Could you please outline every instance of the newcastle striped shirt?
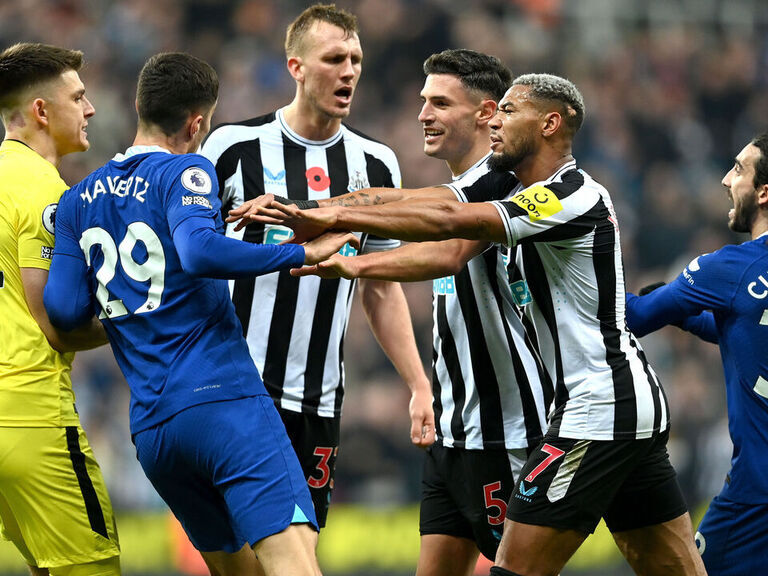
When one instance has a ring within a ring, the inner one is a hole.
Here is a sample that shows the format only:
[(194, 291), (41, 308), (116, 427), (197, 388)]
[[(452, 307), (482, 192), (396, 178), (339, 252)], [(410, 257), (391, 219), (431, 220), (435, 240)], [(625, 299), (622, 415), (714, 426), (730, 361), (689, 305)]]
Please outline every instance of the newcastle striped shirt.
[[(234, 280), (230, 284), (233, 300), (253, 359), (270, 393), (282, 409), (337, 418), (341, 411), (344, 388), (343, 347), (354, 283), (346, 279), (295, 278), (283, 271), (254, 278)], [(294, 199), (322, 199), (369, 187), (401, 187), (399, 164), (391, 149), (344, 125), (335, 135), (324, 141), (310, 141), (295, 133), (284, 120), (282, 109), (273, 113), (240, 123), (220, 126), (211, 133), (201, 151), (215, 166), (219, 181), (223, 214), (247, 200), (269, 193)], [(286, 228), (253, 224), (235, 234), (232, 224), (227, 227), (227, 234), (250, 242), (277, 243), (289, 237), (291, 232)], [(400, 242), (363, 235), (361, 252), (369, 252), (397, 247)], [(356, 251), (347, 244), (341, 252), (353, 256)]]
[(492, 172), (461, 190), (469, 200), (493, 200), (505, 226), (508, 245), (520, 247), (515, 263), (512, 267), (512, 280), (524, 283), (521, 293), (530, 293), (530, 303), (524, 308), (534, 324), (537, 342), (548, 371), (555, 385), (554, 405), (550, 417), (550, 430), (566, 438), (604, 440), (646, 438), (669, 427), (668, 405), (659, 381), (638, 342), (625, 325), (625, 291), (618, 223), (608, 191), (571, 161), (560, 168), (548, 179), (525, 188), (518, 184), (504, 201), (495, 200), (499, 186), (509, 189), (508, 176)]

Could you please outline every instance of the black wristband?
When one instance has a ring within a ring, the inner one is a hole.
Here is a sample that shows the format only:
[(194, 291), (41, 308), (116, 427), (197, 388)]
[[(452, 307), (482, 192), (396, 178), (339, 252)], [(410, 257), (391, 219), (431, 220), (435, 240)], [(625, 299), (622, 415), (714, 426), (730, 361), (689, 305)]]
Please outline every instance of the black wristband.
[(643, 296), (665, 285), (665, 282), (658, 282), (642, 287), (639, 291), (639, 296)]
[(285, 204), (294, 204), (301, 210), (317, 208), (319, 207), (319, 203), (314, 200), (296, 200), (285, 197), (274, 195), (274, 200), (280, 203)]

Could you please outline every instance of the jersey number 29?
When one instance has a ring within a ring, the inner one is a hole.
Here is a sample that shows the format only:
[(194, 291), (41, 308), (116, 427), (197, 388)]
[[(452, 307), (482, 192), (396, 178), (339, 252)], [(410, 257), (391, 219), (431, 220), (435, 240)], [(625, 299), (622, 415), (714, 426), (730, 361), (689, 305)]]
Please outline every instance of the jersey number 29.
[[(103, 262), (96, 272), (96, 278), (98, 282), (96, 297), (102, 308), (99, 318), (115, 318), (129, 314), (121, 298), (112, 300), (107, 286), (114, 278), (118, 261), (126, 275), (133, 280), (143, 283), (149, 281), (146, 301), (132, 313), (139, 314), (154, 310), (160, 305), (164, 286), (165, 256), (161, 242), (155, 232), (144, 222), (138, 221), (130, 224), (127, 228), (125, 236), (118, 246), (110, 234), (102, 228), (95, 227), (85, 230), (80, 240), (80, 246), (84, 253), (87, 265), (91, 265), (90, 248), (100, 244), (103, 255)], [(140, 263), (135, 260), (132, 254), (138, 240), (145, 245), (147, 253), (146, 261)]]

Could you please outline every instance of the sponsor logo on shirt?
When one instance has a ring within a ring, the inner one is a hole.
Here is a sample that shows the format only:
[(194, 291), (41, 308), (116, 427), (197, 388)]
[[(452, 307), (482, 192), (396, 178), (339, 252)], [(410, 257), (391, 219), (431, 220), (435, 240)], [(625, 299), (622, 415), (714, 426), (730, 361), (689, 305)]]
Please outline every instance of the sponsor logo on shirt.
[(210, 176), (204, 169), (197, 167), (189, 167), (181, 174), (181, 184), (188, 190), (197, 194), (207, 194), (211, 192), (212, 188), (212, 184)]
[(41, 258), (48, 260), (52, 259), (53, 253), (53, 247), (47, 246), (41, 246)]
[(182, 206), (197, 205), (203, 206), (209, 209), (212, 209), (212, 205), (208, 199), (200, 196), (182, 196)]
[(513, 203), (527, 211), (530, 221), (536, 221), (547, 218), (563, 210), (563, 207), (554, 192), (543, 186), (532, 186), (513, 195), (509, 200)]
[(45, 207), (42, 214), (42, 223), (44, 227), (49, 233), (54, 234), (55, 224), (55, 217), (58, 205), (56, 202)]
[(281, 170), (273, 174), (266, 166), (263, 169), (265, 183), (276, 184), (285, 184), (285, 177), (286, 173), (285, 170)]
[(510, 287), (513, 298), (516, 304), (521, 307), (525, 306), (533, 300), (527, 284), (526, 280), (518, 280), (510, 283)]
[(4, 272), (2, 271), (0, 271), (0, 289), (4, 288)]
[(443, 278), (433, 279), (433, 293), (438, 295), (455, 294), (455, 276), (448, 276)]
[(527, 502), (532, 502), (532, 497), (536, 492), (538, 487), (534, 486), (526, 489), (524, 481), (521, 479), (518, 488), (519, 493), (515, 494), (516, 498), (523, 500)]

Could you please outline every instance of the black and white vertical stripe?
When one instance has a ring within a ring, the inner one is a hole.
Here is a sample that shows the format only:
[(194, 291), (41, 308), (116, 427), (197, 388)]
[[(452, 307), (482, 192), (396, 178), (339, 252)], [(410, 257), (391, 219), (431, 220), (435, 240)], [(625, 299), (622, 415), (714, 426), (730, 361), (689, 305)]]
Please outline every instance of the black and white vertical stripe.
[[(332, 417), (340, 415), (344, 389), (343, 344), (355, 282), (346, 279), (294, 278), (286, 271), (230, 282), (233, 301), (254, 361), (270, 393), (283, 409)], [(343, 125), (337, 134), (325, 141), (308, 141), (291, 130), (279, 111), (241, 123), (220, 126), (210, 134), (201, 152), (215, 164), (224, 213), (250, 199), (268, 193), (295, 199), (321, 199), (368, 187), (400, 187), (400, 168), (391, 149)], [(238, 233), (229, 224), (226, 235), (257, 243), (274, 243), (287, 236), (289, 230), (278, 227), (251, 225)], [(384, 250), (397, 246), (399, 242), (363, 236), (361, 252)]]
[[(433, 386), (435, 415), (438, 438), (445, 446), (472, 449), (504, 448), (511, 449), (528, 448), (539, 441), (546, 426), (546, 412), (552, 398), (551, 386), (536, 349), (525, 330), (511, 292), (506, 271), (507, 247), (493, 245), (482, 254), (470, 260), (458, 274), (433, 281)], [(489, 171), (483, 161), (450, 186), (461, 201), (467, 201), (456, 184), (472, 182)]]
[[(658, 379), (646, 360), (642, 350), (626, 328), (624, 317), (625, 291), (618, 224), (610, 197), (604, 188), (570, 162), (546, 181), (537, 184), (556, 196), (560, 208), (552, 211), (553, 202), (548, 202), (550, 214), (535, 219), (518, 203), (508, 200), (494, 202), (505, 224), (509, 246), (520, 245), (519, 268), (531, 291), (533, 301), (526, 309), (535, 326), (537, 342), (555, 386), (555, 403), (551, 417), (551, 430), (563, 437), (600, 440), (644, 438), (669, 427), (668, 406)], [(513, 195), (526, 191), (518, 188)]]

